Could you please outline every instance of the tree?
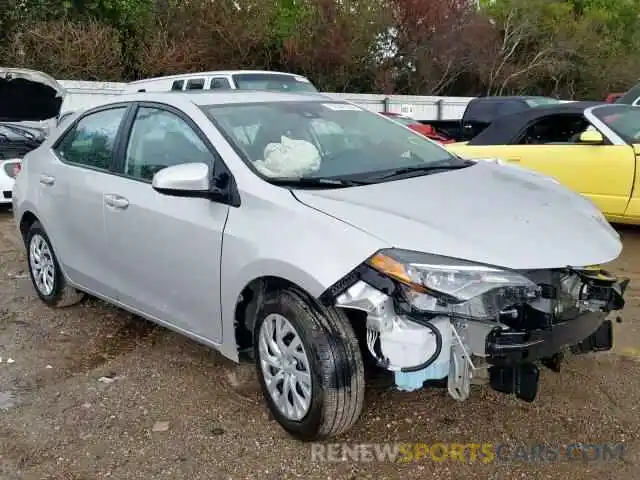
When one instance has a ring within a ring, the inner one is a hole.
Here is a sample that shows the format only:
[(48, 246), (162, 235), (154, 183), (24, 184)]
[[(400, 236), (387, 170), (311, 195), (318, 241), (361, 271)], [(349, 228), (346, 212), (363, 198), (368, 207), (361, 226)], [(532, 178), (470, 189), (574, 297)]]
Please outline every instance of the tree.
[(475, 0), (434, 0), (430, 1), (412, 0), (389, 0), (388, 5), (388, 19), (387, 43), (394, 45), (395, 54), (386, 62), (393, 70), (397, 78), (397, 87), (399, 92), (438, 95), (448, 90), (467, 70), (471, 53), (466, 49), (469, 45), (459, 40), (465, 35), (465, 30), (476, 18)]
[(322, 90), (443, 95), (465, 95), (522, 93), (581, 98), (601, 98), (610, 91), (625, 90), (640, 78), (640, 33), (635, 25), (640, 15), (640, 0), (482, 0), (478, 9), (477, 0), (207, 0), (5, 0), (0, 15), (0, 56), (4, 64), (39, 69), (59, 78), (127, 80), (190, 71), (249, 68), (284, 70), (308, 75)]

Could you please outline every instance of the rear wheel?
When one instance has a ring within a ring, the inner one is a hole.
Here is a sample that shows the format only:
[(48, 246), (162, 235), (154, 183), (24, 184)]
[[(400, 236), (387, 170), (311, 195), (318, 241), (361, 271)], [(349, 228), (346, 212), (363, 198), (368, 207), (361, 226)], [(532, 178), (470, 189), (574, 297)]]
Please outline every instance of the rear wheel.
[(306, 299), (305, 295), (292, 287), (265, 295), (264, 303), (259, 308), (254, 333), (254, 349), (259, 381), (270, 411), (281, 426), (294, 437), (303, 440), (313, 440), (330, 437), (344, 432), (356, 422), (362, 409), (364, 398), (364, 366), (357, 339), (345, 314), (338, 309), (322, 309)]
[(60, 268), (49, 239), (41, 224), (37, 221), (32, 224), (27, 232), (25, 240), (27, 249), (28, 264), (31, 280), (40, 299), (48, 305), (54, 307), (65, 307), (78, 303), (84, 297), (83, 293), (68, 285)]

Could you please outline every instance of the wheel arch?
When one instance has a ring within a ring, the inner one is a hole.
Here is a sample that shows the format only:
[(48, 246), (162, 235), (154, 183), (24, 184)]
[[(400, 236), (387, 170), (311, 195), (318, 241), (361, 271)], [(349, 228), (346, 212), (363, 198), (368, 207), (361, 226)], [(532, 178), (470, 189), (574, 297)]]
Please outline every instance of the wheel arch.
[(233, 317), (234, 323), (234, 335), (236, 346), (240, 352), (251, 347), (253, 342), (252, 340), (253, 330), (258, 307), (264, 295), (270, 292), (287, 288), (291, 288), (297, 291), (309, 302), (316, 303), (317, 299), (306, 289), (297, 282), (284, 276), (276, 275), (263, 275), (254, 278), (247, 282), (235, 297)]
[(39, 218), (30, 210), (25, 210), (20, 217), (19, 224), (19, 230), (22, 236), (23, 240), (26, 240), (26, 236), (28, 232), (30, 227), (36, 222), (40, 222), (41, 223)]
[[(317, 296), (312, 294), (305, 288), (289, 278), (275, 275), (264, 275), (253, 279), (246, 283), (236, 298), (234, 313), (234, 334), (235, 344), (238, 352), (250, 351), (253, 344), (253, 333), (257, 312), (261, 301), (265, 294), (282, 289), (289, 288), (293, 289), (305, 299), (311, 305), (319, 309), (325, 308)], [(363, 340), (366, 326), (366, 313), (357, 310), (343, 309), (359, 340)]]

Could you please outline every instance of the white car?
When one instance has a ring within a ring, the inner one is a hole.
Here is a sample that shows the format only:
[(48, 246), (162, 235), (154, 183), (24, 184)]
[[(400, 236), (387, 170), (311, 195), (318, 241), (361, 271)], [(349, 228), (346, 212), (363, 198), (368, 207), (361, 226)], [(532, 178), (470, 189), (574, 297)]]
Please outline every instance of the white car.
[(187, 91), (254, 90), (266, 90), (301, 93), (318, 93), (317, 89), (307, 77), (286, 72), (255, 70), (230, 70), (220, 71), (195, 72), (143, 79), (131, 82), (126, 85), (124, 93), (149, 92)]
[(430, 380), (447, 380), (449, 395), (460, 402), (469, 398), (471, 379), (482, 369), (488, 369), (491, 388), (532, 402), (537, 394), (539, 364), (557, 369), (561, 355), (570, 348), (578, 353), (612, 348), (612, 326), (607, 313), (623, 308), (626, 283), (593, 266), (615, 260), (623, 249), (618, 235), (591, 202), (546, 177), (513, 167), (462, 159), (399, 123), (357, 106), (317, 95), (238, 91), (234, 93), (145, 93), (119, 97), (74, 116), (27, 156), (14, 188), (14, 215), (27, 250), (28, 266), (34, 287), (44, 303), (56, 307), (70, 306), (89, 293), (188, 336), (237, 361), (250, 351), (268, 407), (282, 427), (299, 439), (316, 439), (342, 433), (357, 421), (364, 402), (365, 360), (393, 373), (397, 388), (414, 391)]
[(16, 158), (17, 159), (1, 160), (0, 163), (0, 205), (11, 205), (12, 201), (12, 191), (16, 175), (18, 174), (21, 167), (21, 160)]
[(41, 72), (31, 70), (0, 67), (0, 204), (10, 205), (12, 201), (12, 191), (15, 179), (21, 167), (21, 160), (24, 155), (41, 144), (48, 132), (50, 126), (59, 113), (64, 97), (64, 90), (56, 80)]

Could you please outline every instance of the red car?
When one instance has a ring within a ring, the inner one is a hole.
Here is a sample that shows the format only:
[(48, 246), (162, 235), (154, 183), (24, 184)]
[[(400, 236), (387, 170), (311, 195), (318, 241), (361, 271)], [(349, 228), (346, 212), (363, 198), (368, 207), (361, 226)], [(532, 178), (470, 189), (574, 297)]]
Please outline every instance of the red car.
[(445, 144), (455, 142), (455, 140), (449, 138), (437, 132), (433, 126), (427, 124), (423, 124), (412, 118), (404, 115), (390, 112), (382, 112), (382, 114), (391, 118), (400, 123), (432, 140)]
[(605, 101), (608, 103), (615, 103), (616, 101), (617, 100), (625, 94), (623, 93), (611, 93), (606, 97)]

